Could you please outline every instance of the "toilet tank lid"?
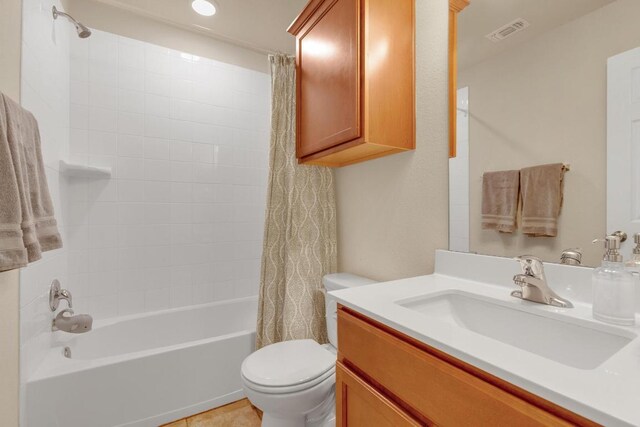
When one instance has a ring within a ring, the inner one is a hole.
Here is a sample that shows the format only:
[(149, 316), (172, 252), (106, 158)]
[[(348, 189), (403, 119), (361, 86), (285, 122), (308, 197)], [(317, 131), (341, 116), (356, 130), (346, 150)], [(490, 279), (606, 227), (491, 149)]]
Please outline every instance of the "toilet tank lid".
[(323, 283), (327, 291), (331, 291), (348, 288), (372, 284), (377, 282), (373, 280), (360, 276), (349, 273), (334, 273), (323, 276)]

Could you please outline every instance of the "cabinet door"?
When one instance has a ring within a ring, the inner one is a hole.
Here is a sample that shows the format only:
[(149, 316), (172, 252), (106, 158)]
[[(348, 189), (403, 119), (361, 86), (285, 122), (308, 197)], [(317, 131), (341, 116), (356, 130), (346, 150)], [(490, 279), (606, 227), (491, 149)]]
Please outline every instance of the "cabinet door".
[[(338, 340), (339, 358), (356, 367), (375, 383), (380, 385), (397, 400), (439, 426), (454, 427), (470, 425), (492, 427), (500, 426), (543, 427), (596, 426), (596, 424), (556, 406), (547, 405), (538, 397), (530, 395), (530, 401), (522, 399), (523, 393), (514, 394), (448, 362), (404, 339), (390, 333), (373, 324), (347, 312), (343, 307), (338, 309)], [(543, 403), (549, 409), (542, 409)]]
[(311, 21), (297, 37), (297, 82), (298, 88), (297, 105), (298, 159), (361, 137), (360, 41), (360, 0), (327, 0), (316, 11)]
[(417, 426), (423, 425), (417, 422), (401, 409), (339, 362), (336, 367), (336, 371), (337, 427), (394, 427)]

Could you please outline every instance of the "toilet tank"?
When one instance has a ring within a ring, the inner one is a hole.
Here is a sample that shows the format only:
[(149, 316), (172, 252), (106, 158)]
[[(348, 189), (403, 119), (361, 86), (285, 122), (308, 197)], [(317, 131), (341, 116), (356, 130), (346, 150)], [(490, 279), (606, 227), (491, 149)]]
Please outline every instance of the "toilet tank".
[[(349, 273), (335, 273), (323, 276), (323, 283), (327, 292), (377, 283), (376, 281)], [(336, 348), (338, 347), (337, 336), (337, 303), (334, 297), (328, 294), (325, 295), (326, 322), (328, 337), (331, 344)]]

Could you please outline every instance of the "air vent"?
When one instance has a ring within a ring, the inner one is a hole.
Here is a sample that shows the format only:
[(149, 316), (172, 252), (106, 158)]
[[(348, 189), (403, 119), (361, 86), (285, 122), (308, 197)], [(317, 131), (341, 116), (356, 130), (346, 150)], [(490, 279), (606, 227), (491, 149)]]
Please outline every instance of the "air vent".
[(498, 42), (503, 40), (525, 29), (530, 25), (529, 22), (521, 18), (515, 20), (486, 35), (485, 37), (494, 42)]

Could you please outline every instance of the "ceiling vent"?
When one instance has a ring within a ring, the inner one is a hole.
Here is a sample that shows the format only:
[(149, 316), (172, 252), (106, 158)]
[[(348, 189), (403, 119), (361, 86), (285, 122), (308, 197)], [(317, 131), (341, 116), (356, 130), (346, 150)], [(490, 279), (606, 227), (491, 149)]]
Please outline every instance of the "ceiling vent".
[(494, 42), (498, 42), (503, 40), (525, 29), (530, 25), (529, 22), (521, 18), (519, 18), (509, 23), (486, 35), (485, 37)]

